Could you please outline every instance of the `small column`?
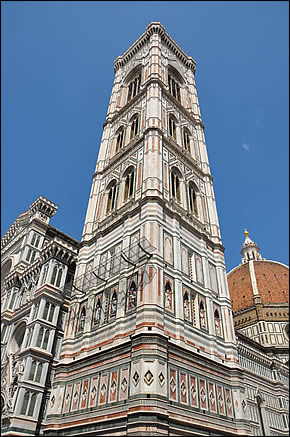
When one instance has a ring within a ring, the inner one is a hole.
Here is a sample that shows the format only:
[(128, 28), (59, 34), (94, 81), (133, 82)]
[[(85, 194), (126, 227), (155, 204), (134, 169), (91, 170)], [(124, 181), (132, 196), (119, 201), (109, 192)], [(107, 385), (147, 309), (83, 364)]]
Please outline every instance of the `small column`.
[(30, 346), (34, 346), (35, 348), (37, 340), (40, 328), (40, 326), (38, 323), (34, 325), (31, 341)]
[(45, 305), (46, 304), (46, 300), (42, 298), (40, 302), (39, 308), (38, 310), (38, 314), (39, 318), (43, 318), (43, 314)]
[(46, 347), (47, 352), (51, 353), (52, 349), (53, 342), (54, 340), (55, 331), (56, 330), (52, 329), (50, 331), (48, 343), (47, 348)]

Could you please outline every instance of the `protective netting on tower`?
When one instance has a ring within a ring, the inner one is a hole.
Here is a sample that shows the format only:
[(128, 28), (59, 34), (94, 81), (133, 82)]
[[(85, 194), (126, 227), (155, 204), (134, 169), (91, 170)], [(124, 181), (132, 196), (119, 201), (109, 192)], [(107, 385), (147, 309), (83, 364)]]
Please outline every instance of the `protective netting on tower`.
[(99, 266), (91, 268), (90, 270), (77, 278), (74, 282), (73, 288), (78, 291), (85, 293), (95, 287), (102, 283), (106, 283), (109, 279), (123, 271), (127, 270), (131, 267), (140, 267), (148, 262), (156, 248), (143, 236), (139, 241), (132, 245), (130, 245), (111, 256), (108, 251), (105, 261), (100, 260)]

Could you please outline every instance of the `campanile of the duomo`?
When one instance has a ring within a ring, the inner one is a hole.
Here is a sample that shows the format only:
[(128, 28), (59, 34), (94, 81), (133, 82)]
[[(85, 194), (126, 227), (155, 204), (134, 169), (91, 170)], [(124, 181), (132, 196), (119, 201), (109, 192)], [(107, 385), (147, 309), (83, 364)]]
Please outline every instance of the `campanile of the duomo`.
[(59, 363), (55, 367), (51, 395), (48, 403), (45, 435), (111, 435), (153, 436), (204, 435), (251, 435), (245, 413), (245, 395), (238, 361), (222, 244), (211, 175), (195, 82), (196, 63), (193, 58), (186, 55), (158, 22), (152, 22), (134, 44), (114, 62), (115, 77), (92, 184), (63, 344)]

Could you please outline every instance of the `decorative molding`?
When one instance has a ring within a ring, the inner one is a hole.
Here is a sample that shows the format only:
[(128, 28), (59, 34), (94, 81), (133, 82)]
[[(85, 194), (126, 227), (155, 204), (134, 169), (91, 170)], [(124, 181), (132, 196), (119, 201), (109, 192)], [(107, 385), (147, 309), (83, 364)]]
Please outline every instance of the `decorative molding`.
[(124, 54), (116, 58), (114, 62), (114, 72), (116, 73), (119, 68), (123, 68), (145, 45), (149, 41), (151, 36), (154, 34), (160, 35), (161, 39), (165, 44), (184, 65), (195, 73), (196, 69), (196, 64), (195, 60), (191, 57), (187, 56), (185, 53), (177, 44), (166, 32), (164, 26), (159, 22), (151, 22), (147, 27), (145, 32), (134, 42)]

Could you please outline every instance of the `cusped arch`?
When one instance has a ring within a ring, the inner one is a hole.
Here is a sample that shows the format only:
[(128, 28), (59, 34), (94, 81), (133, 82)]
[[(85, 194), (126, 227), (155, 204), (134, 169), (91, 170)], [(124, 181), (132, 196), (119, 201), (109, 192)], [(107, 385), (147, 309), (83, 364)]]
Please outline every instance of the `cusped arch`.
[(173, 120), (176, 125), (179, 123), (179, 122), (175, 114), (173, 112), (168, 114), (168, 118)]
[(113, 178), (107, 185), (105, 189), (105, 192), (109, 192), (109, 191), (113, 186), (117, 184), (117, 182), (118, 182), (116, 178)]
[(134, 114), (130, 117), (129, 122), (130, 125), (135, 119), (140, 117), (140, 113), (138, 112), (134, 112)]
[(132, 164), (130, 164), (124, 171), (121, 177), (123, 179), (125, 179), (129, 173), (130, 174), (131, 172), (135, 172), (136, 170), (135, 166)]
[(128, 72), (126, 76), (124, 77), (123, 82), (124, 84), (128, 84), (131, 80), (135, 78), (135, 76), (141, 73), (142, 73), (142, 65), (141, 63), (137, 65), (132, 69), (132, 70)]
[(201, 192), (200, 191), (198, 187), (194, 181), (193, 180), (189, 180), (188, 185), (197, 193)]
[(174, 164), (171, 168), (171, 171), (175, 173), (179, 178), (179, 179), (184, 180), (184, 176), (180, 169), (176, 166)]
[(185, 85), (185, 81), (181, 72), (179, 72), (177, 68), (171, 64), (169, 64), (168, 67), (168, 74), (171, 74), (182, 86)]

